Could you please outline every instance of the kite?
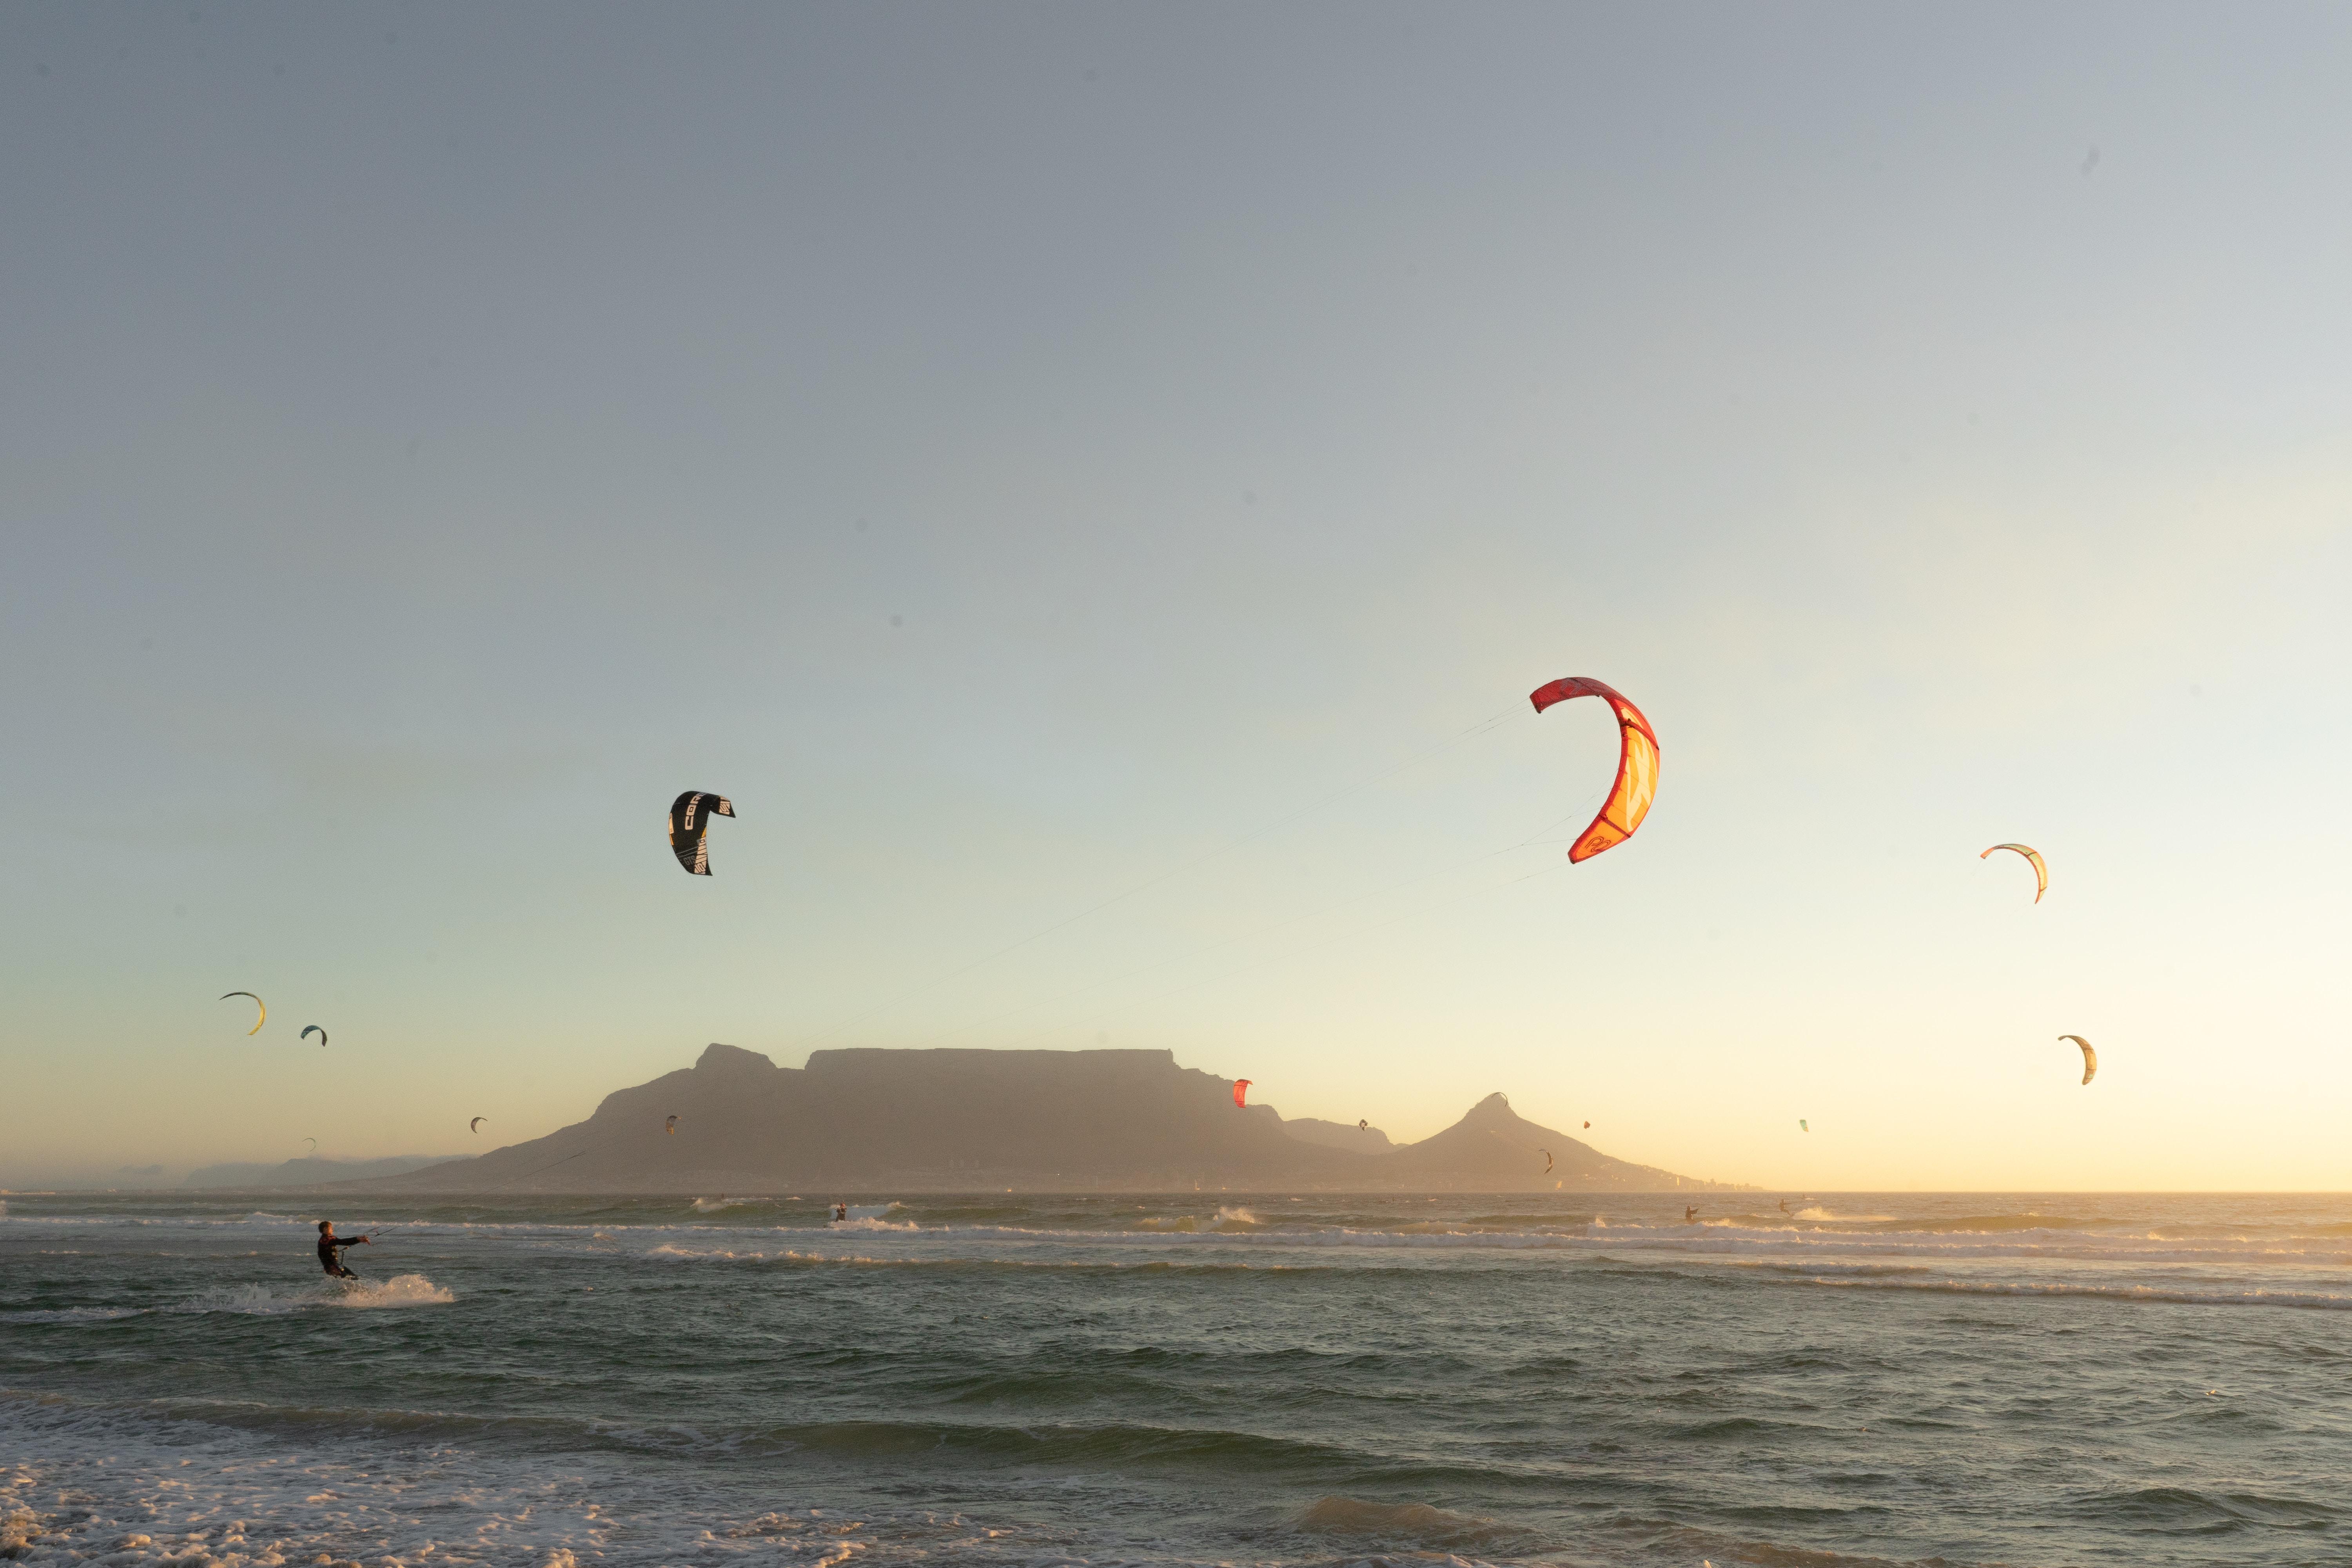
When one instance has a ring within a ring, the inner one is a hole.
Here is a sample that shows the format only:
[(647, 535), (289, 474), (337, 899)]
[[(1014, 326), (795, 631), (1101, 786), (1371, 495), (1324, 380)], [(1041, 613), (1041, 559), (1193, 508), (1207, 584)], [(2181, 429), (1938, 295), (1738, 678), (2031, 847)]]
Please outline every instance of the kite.
[(313, 1136), (304, 1139), (310, 1146), (309, 1153), (314, 1156), (318, 1142)]
[(1235, 1082), (1234, 1092), (1234, 1100), (1238, 1109), (1245, 1106), (1245, 1092), (1254, 1080), (1242, 1079)]
[(1549, 1173), (1553, 1167), (1553, 1157), (1549, 1151), (1538, 1151), (1544, 1153), (1547, 1163), (1545, 1169), (1545, 1173)]
[(1803, 1119), (1800, 1119), (1800, 1123), (1801, 1131), (1809, 1132), (1809, 1126), (1807, 1121)]
[(234, 991), (224, 994), (220, 999), (226, 1000), (233, 996), (243, 995), (256, 1001), (259, 1015), (254, 1026), (248, 1032), (248, 1036), (257, 1033), (259, 1028), (266, 1023), (267, 1012), (266, 1005), (257, 994), (245, 991)]
[(2084, 1068), (2082, 1084), (2086, 1087), (2093, 1079), (2097, 1069), (2097, 1057), (2092, 1046), (2081, 1037), (2073, 1035), (2063, 1035), (2057, 1037), (2062, 1040), (2073, 1040), (2080, 1048), (2084, 1058)]
[(1360, 1120), (1359, 1128), (1360, 1131), (1369, 1131), (1368, 1120)]
[(469, 1131), (478, 1135), (479, 1125), (488, 1118), (480, 1116), (477, 1116), (471, 1119), (469, 1125)]
[(668, 826), (671, 847), (680, 865), (691, 875), (710, 876), (705, 836), (711, 816), (735, 816), (730, 801), (709, 792), (690, 791), (678, 795), (670, 809)]
[(1587, 1119), (1582, 1125), (1584, 1130), (1589, 1130), (1591, 1124)]
[(1980, 853), (1979, 859), (1984, 859), (1996, 851), (2005, 849), (2017, 853), (2032, 864), (2037, 879), (2037, 890), (2034, 901), (2038, 904), (2048, 887), (2048, 875), (2046, 864), (2039, 852), (2028, 846), (2015, 843), (2003, 843), (1995, 845)]
[(316, 1032), (321, 1036), (321, 1047), (324, 1048), (328, 1043), (328, 1032), (319, 1026), (313, 1025), (306, 1026), (298, 1038), (306, 1038), (310, 1033)]
[(1559, 702), (1589, 695), (1602, 698), (1613, 710), (1621, 728), (1621, 755), (1614, 783), (1598, 815), (1576, 840), (1568, 856), (1571, 863), (1581, 862), (1630, 838), (1641, 825), (1654, 798), (1659, 777), (1659, 742), (1648, 721), (1632, 702), (1606, 684), (1591, 678), (1570, 677), (1549, 682), (1529, 695), (1538, 714)]
[(679, 1119), (677, 1114), (671, 1114), (667, 1118), (665, 1129), (666, 1132), (671, 1135), (675, 1134), (676, 1126)]

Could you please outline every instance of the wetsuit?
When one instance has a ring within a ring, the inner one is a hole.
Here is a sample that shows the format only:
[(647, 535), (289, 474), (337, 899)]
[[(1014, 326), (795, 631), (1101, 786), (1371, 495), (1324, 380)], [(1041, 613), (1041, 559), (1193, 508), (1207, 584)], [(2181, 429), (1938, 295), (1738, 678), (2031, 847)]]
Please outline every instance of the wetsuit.
[(343, 1266), (341, 1250), (359, 1244), (363, 1238), (346, 1238), (325, 1236), (320, 1239), (317, 1248), (318, 1255), (326, 1273), (331, 1277), (345, 1279), (358, 1279), (357, 1275)]

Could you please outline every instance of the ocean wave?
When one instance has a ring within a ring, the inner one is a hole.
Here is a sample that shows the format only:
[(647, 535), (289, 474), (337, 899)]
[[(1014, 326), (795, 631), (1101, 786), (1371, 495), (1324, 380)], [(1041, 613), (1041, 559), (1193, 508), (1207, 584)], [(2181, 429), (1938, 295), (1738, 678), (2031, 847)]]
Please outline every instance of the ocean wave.
[(2059, 1281), (1974, 1280), (1947, 1278), (1906, 1281), (1822, 1277), (1808, 1282), (1832, 1289), (1900, 1290), (1947, 1294), (2050, 1298), (2077, 1297), (2153, 1304), (2239, 1307), (2274, 1307), (2325, 1310), (2352, 1310), (2352, 1296), (2319, 1292), (2259, 1289), (2235, 1290), (2194, 1289), (2170, 1285), (2115, 1285)]
[[(1181, 1215), (1172, 1216), (1148, 1216), (1136, 1222), (1137, 1230), (1146, 1233), (1166, 1235), (1213, 1234), (1225, 1235), (1252, 1233), (1263, 1229), (1265, 1223), (1244, 1205), (1220, 1205), (1213, 1216)], [(1041, 1235), (1069, 1234), (1087, 1234), (1037, 1231)]]
[(373, 1309), (448, 1304), (456, 1300), (454, 1292), (418, 1274), (405, 1274), (380, 1281), (334, 1282), (324, 1279), (299, 1289), (281, 1291), (257, 1283), (226, 1286), (206, 1290), (186, 1301), (165, 1306), (161, 1310), (176, 1313), (224, 1313), (268, 1316), (320, 1308)]
[[(505, 1451), (653, 1453), (679, 1458), (757, 1457), (809, 1451), (860, 1461), (945, 1449), (969, 1458), (1005, 1459), (1019, 1464), (1094, 1465), (1181, 1471), (1237, 1466), (1244, 1471), (1293, 1473), (1369, 1464), (1375, 1456), (1336, 1441), (1274, 1436), (1234, 1428), (1112, 1421), (1036, 1424), (919, 1418), (782, 1422), (630, 1422), (582, 1415), (497, 1415), (432, 1409), (306, 1406), (243, 1400), (170, 1399), (118, 1403), (0, 1390), (0, 1416), (58, 1438), (75, 1432), (178, 1444), (221, 1433), (269, 1436), (315, 1450), (331, 1442), (376, 1437), (411, 1446), (426, 1441), (494, 1444)], [(1479, 1472), (1464, 1468), (1458, 1478), (1467, 1481)]]
[[(1367, 1457), (1349, 1450), (1224, 1431), (1122, 1426), (1024, 1428), (938, 1422), (855, 1422), (759, 1430), (623, 1429), (609, 1424), (550, 1447), (527, 1441), (532, 1429), (562, 1422), (466, 1421), (429, 1413), (378, 1413), (361, 1424), (314, 1412), (136, 1407), (0, 1394), (0, 1427), (24, 1443), (26, 1458), (0, 1468), (0, 1547), (37, 1562), (103, 1561), (127, 1568), (205, 1563), (223, 1568), (357, 1559), (394, 1568), (452, 1561), (562, 1568), (597, 1562), (631, 1568), (740, 1556), (829, 1568), (852, 1561), (1040, 1568), (1108, 1560), (1206, 1566), (1223, 1557), (1126, 1533), (1100, 1542), (1069, 1526), (1034, 1521), (989, 1523), (920, 1504), (876, 1511), (816, 1505), (787, 1471), (756, 1490), (679, 1486), (676, 1471), (645, 1465), (633, 1456), (828, 1454), (862, 1471), (949, 1451), (966, 1458), (1200, 1476), (1359, 1469)], [(1490, 1521), (1416, 1503), (1386, 1504), (1331, 1495), (1296, 1519), (1301, 1531), (1404, 1552), (1404, 1561), (1471, 1565), (1442, 1554), (1512, 1534)]]
[[(299, 1428), (271, 1430), (187, 1423), (49, 1400), (22, 1403), (0, 1394), (0, 1419), (27, 1446), (23, 1458), (0, 1468), (0, 1555), (43, 1563), (99, 1560), (125, 1568), (205, 1564), (228, 1568), (365, 1560), (393, 1568), (446, 1562), (512, 1563), (544, 1568), (593, 1562), (647, 1563), (736, 1552), (809, 1545), (793, 1562), (840, 1562), (847, 1548), (893, 1544), (860, 1521), (769, 1515), (762, 1520), (679, 1506), (656, 1486), (625, 1475), (583, 1476), (576, 1465), (551, 1466), (504, 1453), (341, 1445), (321, 1453)], [(918, 1525), (906, 1533), (924, 1546), (948, 1545), (974, 1533), (959, 1521), (946, 1530)], [(619, 1542), (608, 1509), (629, 1515), (628, 1531)]]
[[(1665, 1553), (1665, 1560), (1678, 1563), (1697, 1561), (1706, 1568), (1964, 1568), (1963, 1563), (1940, 1555), (1921, 1559), (1895, 1559), (1874, 1554), (1851, 1554), (1815, 1546), (1793, 1546), (1660, 1521), (1626, 1519), (1622, 1524), (1649, 1533), (1651, 1549)], [(1982, 1568), (2003, 1568), (2003, 1562), (1985, 1563)]]
[(1003, 1258), (969, 1255), (877, 1257), (853, 1253), (829, 1253), (787, 1248), (769, 1250), (692, 1247), (667, 1242), (639, 1256), (663, 1261), (793, 1265), (856, 1265), (915, 1270), (949, 1269), (1064, 1270), (1087, 1272), (1286, 1273), (1328, 1272), (1286, 1264), (1264, 1262), (1146, 1259)]
[(771, 1250), (738, 1249), (720, 1247), (698, 1247), (672, 1243), (665, 1243), (639, 1255), (654, 1259), (725, 1262), (808, 1262), (851, 1261), (879, 1262), (885, 1260), (803, 1252), (789, 1248)]
[[(1045, 1225), (940, 1223), (907, 1215), (904, 1203), (858, 1205), (848, 1222), (742, 1223), (732, 1215), (718, 1224), (674, 1218), (656, 1223), (583, 1223), (448, 1217), (374, 1222), (371, 1227), (386, 1236), (494, 1236), (538, 1251), (598, 1256), (668, 1241), (754, 1254), (803, 1246), (821, 1236), (855, 1233), (882, 1247), (952, 1248), (963, 1255), (1060, 1248), (1072, 1252), (1222, 1250), (1257, 1253), (1486, 1252), (1774, 1263), (1798, 1269), (1895, 1260), (1953, 1265), (2007, 1260), (2022, 1266), (2184, 1267), (2251, 1275), (2305, 1268), (2352, 1267), (2352, 1245), (2301, 1232), (2181, 1238), (2145, 1225), (2126, 1235), (2064, 1222), (2056, 1229), (1987, 1226), (1983, 1215), (1963, 1216), (1969, 1227), (1909, 1231), (1869, 1221), (1844, 1229), (1790, 1220), (1767, 1225), (1724, 1219), (1698, 1225), (1564, 1215), (1548, 1225), (1501, 1214), (1517, 1228), (1487, 1228), (1475, 1221), (1398, 1217), (1389, 1225), (1339, 1224), (1268, 1213), (1229, 1203), (1210, 1215), (1098, 1215), (1093, 1227)], [(215, 1237), (249, 1226), (257, 1237), (306, 1226), (265, 1210), (206, 1223)], [(130, 1221), (26, 1216), (10, 1220), (10, 1237), (40, 1239), (44, 1225), (62, 1225), (58, 1240), (90, 1235), (77, 1226)], [(142, 1216), (141, 1224), (180, 1226), (187, 1222)], [(2052, 1218), (2029, 1210), (2009, 1214), (2010, 1220)]]
[(43, 1310), (36, 1309), (0, 1311), (0, 1322), (31, 1324), (102, 1322), (145, 1315), (152, 1309), (134, 1307), (84, 1307)]
[(1711, 1230), (1703, 1226), (1610, 1226), (1603, 1233), (1584, 1226), (1549, 1231), (1480, 1231), (1438, 1222), (1413, 1222), (1389, 1228), (1234, 1226), (1191, 1216), (1138, 1222), (1140, 1228), (1107, 1231), (1024, 1226), (887, 1224), (833, 1226), (919, 1234), (924, 1240), (962, 1243), (992, 1239), (1077, 1247), (1243, 1247), (1264, 1250), (1328, 1247), (1593, 1251), (1675, 1253), (1699, 1258), (1778, 1257), (1782, 1258), (1896, 1257), (2200, 1263), (2282, 1262), (2300, 1265), (2352, 1263), (2352, 1249), (2189, 1247), (2121, 1237), (2099, 1243), (2062, 1232), (2046, 1242), (2018, 1235), (1979, 1241), (1955, 1239), (1931, 1233), (1884, 1233), (1856, 1236), (1772, 1229)]
[(1383, 1503), (1337, 1495), (1326, 1495), (1304, 1510), (1297, 1519), (1297, 1528), (1309, 1533), (1372, 1538), (1381, 1542), (1405, 1543), (1421, 1548), (1440, 1550), (1486, 1545), (1507, 1538), (1523, 1537), (1525, 1532), (1486, 1519), (1448, 1511), (1425, 1503)]
[(2150, 1487), (2088, 1498), (2074, 1505), (2073, 1512), (2096, 1517), (2104, 1516), (2134, 1526), (2171, 1531), (2215, 1531), (2250, 1524), (2293, 1529), (2323, 1528), (2344, 1514), (2342, 1509), (2311, 1500), (2244, 1491), (2201, 1491), (2179, 1487)]

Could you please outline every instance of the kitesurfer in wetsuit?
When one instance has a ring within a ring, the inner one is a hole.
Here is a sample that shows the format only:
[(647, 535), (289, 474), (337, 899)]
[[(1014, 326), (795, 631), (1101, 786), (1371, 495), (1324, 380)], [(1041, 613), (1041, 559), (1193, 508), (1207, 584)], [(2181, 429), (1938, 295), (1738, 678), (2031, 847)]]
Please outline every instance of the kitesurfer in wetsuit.
[(849, 1217), (848, 1211), (845, 1204), (837, 1202), (835, 1210), (835, 1220), (838, 1223), (845, 1223)]
[(1685, 1205), (1685, 1224), (1695, 1223), (1697, 1211), (1696, 1205)]
[(371, 1244), (371, 1238), (364, 1236), (356, 1238), (341, 1239), (335, 1237), (331, 1221), (321, 1220), (319, 1225), (318, 1256), (327, 1275), (336, 1279), (354, 1279), (360, 1277), (343, 1266), (341, 1250), (357, 1245)]

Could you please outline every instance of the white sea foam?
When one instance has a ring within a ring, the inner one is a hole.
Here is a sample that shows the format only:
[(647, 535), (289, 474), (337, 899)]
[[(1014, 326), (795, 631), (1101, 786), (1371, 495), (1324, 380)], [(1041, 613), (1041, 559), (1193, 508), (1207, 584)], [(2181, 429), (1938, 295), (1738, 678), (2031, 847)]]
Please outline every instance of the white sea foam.
[(827, 1261), (826, 1255), (787, 1248), (770, 1250), (740, 1249), (719, 1247), (698, 1247), (665, 1242), (643, 1255), (650, 1258), (667, 1260), (700, 1260), (727, 1262), (808, 1261)]
[[(701, 1509), (660, 1483), (553, 1462), (444, 1446), (381, 1452), (346, 1444), (329, 1458), (274, 1436), (178, 1420), (157, 1425), (125, 1413), (16, 1399), (0, 1401), (0, 1432), (24, 1458), (0, 1465), (0, 1557), (44, 1565), (102, 1560), (112, 1568), (261, 1568), (362, 1560), (377, 1568), (419, 1568), (447, 1562), (564, 1568), (588, 1563), (649, 1564), (753, 1553), (802, 1564), (839, 1563), (851, 1554), (900, 1544), (862, 1520), (831, 1518), (805, 1508), (744, 1517), (719, 1508)], [(916, 1556), (986, 1548), (995, 1532), (934, 1516), (902, 1532)]]
[(446, 1304), (456, 1301), (454, 1292), (418, 1274), (406, 1274), (379, 1281), (335, 1282), (324, 1279), (299, 1289), (280, 1289), (258, 1284), (226, 1286), (205, 1291), (184, 1302), (163, 1308), (165, 1311), (190, 1313), (216, 1312), (266, 1316), (321, 1308), (368, 1309)]
[[(1167, 1235), (1213, 1235), (1252, 1232), (1265, 1224), (1247, 1207), (1239, 1205), (1221, 1205), (1213, 1216), (1185, 1215), (1169, 1216), (1148, 1216), (1137, 1222), (1139, 1230), (1146, 1233)], [(1108, 1233), (1116, 1237), (1124, 1233)], [(1055, 1234), (1047, 1231), (1032, 1234)]]

